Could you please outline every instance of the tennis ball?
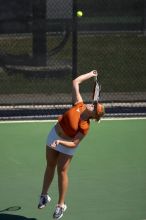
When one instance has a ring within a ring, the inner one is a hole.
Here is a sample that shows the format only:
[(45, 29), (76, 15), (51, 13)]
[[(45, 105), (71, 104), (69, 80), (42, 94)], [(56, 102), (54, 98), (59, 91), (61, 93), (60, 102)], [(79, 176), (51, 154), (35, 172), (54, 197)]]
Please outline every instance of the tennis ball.
[(83, 12), (81, 11), (77, 11), (77, 17), (82, 17), (83, 16)]

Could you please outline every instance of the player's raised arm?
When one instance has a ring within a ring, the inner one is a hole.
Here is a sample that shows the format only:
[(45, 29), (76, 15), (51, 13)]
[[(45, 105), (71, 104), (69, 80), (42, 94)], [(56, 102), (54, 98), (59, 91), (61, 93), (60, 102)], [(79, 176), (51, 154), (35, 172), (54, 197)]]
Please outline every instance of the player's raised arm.
[(97, 76), (97, 72), (93, 70), (94, 71), (88, 72), (90, 73), (83, 74), (79, 76), (75, 79), (73, 81), (73, 103), (75, 104), (79, 102), (83, 102), (83, 100), (80, 92), (79, 85), (83, 82), (93, 77), (96, 77)]

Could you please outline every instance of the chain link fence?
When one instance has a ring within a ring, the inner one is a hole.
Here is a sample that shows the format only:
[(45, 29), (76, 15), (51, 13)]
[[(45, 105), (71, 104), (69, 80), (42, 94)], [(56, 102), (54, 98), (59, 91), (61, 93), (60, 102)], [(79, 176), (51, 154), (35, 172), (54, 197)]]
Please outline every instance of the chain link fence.
[[(83, 1), (79, 0), (26, 0), (18, 1), (0, 0), (1, 5), (0, 12), (0, 118), (4, 120), (18, 118), (53, 118), (60, 114), (72, 104), (72, 99), (71, 82), (78, 74), (85, 73), (93, 69), (98, 69), (102, 86), (101, 96), (101, 100), (107, 107), (107, 115), (124, 115), (145, 115), (146, 113), (146, 48), (146, 0), (119, 0), (118, 2), (114, 0)], [(91, 102), (92, 81), (82, 84), (81, 89), (85, 102)], [(83, 16), (77, 18), (76, 13), (79, 10), (83, 12)]]

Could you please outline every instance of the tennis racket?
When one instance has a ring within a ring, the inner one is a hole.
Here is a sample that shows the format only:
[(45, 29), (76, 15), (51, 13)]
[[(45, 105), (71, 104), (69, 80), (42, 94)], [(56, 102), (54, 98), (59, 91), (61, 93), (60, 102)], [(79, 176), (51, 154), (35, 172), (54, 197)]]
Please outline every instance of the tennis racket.
[(99, 79), (97, 71), (95, 69), (94, 71), (96, 74), (97, 72), (97, 76), (94, 77), (94, 81), (93, 94), (93, 104), (97, 104), (99, 101), (100, 96), (101, 86), (99, 82)]
[(0, 212), (13, 211), (17, 211), (21, 209), (21, 207), (19, 206), (11, 206), (13, 207), (9, 207), (5, 209), (1, 210), (0, 211)]

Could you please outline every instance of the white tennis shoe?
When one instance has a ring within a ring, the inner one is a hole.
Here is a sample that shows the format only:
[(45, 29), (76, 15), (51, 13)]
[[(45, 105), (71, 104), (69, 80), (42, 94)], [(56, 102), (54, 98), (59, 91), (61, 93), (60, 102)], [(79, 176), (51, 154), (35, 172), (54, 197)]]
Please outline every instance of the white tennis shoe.
[(51, 201), (51, 197), (50, 199), (49, 195), (41, 195), (40, 198), (38, 206), (38, 209), (40, 209), (44, 208), (47, 204), (48, 203)]
[(53, 215), (53, 218), (58, 220), (59, 219), (63, 217), (63, 214), (66, 210), (67, 209), (67, 205), (65, 204), (61, 205), (57, 205), (55, 211)]

